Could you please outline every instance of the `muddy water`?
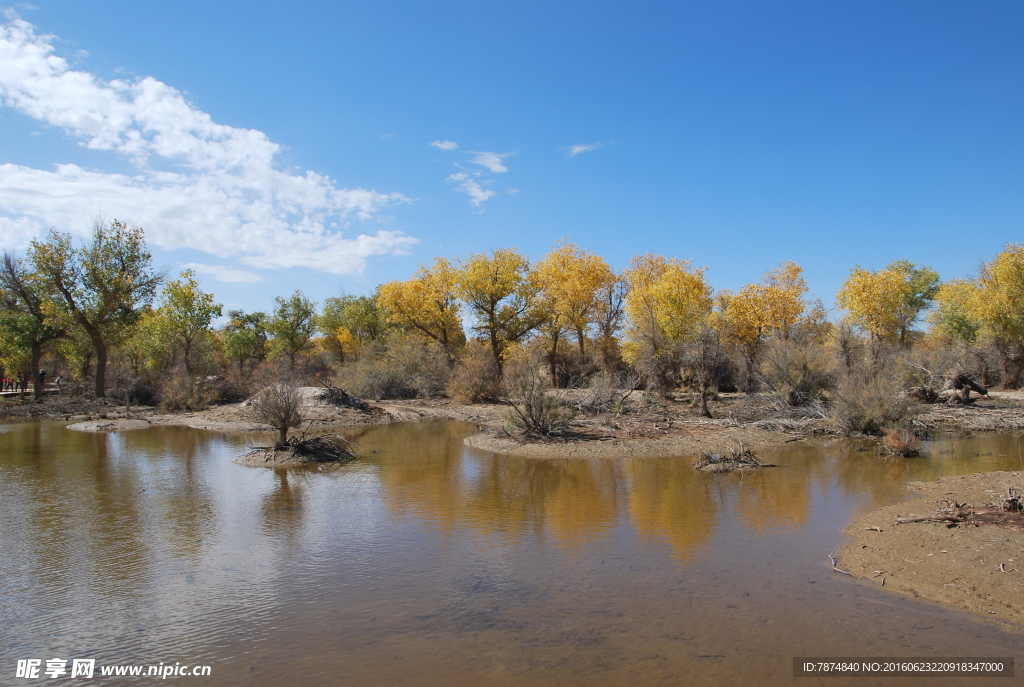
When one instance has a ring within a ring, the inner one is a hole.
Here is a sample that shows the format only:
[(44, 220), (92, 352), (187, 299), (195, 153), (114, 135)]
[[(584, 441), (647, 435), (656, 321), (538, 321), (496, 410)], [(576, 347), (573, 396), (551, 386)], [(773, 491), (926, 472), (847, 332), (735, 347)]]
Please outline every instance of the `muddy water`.
[[(793, 656), (1015, 656), (1021, 673), (1023, 633), (831, 573), (827, 554), (841, 543), (841, 530), (853, 513), (904, 498), (903, 483), (951, 474), (1021, 467), (1016, 438), (996, 436), (935, 440), (924, 459), (887, 462), (846, 442), (822, 448), (795, 445), (768, 457), (783, 467), (746, 475), (699, 475), (688, 458), (543, 461), (508, 458), (463, 448), (467, 425), (441, 422), (373, 428), (356, 437), (367, 458), (347, 466), (272, 472), (231, 464), (252, 438), (165, 427), (110, 435), (76, 434), (54, 423), (0, 427), (0, 684), (32, 684), (13, 677), (18, 658), (94, 657), (98, 664), (209, 664), (213, 678), (169, 679), (182, 684), (253, 685), (645, 685), (818, 684), (791, 676)], [(907, 684), (963, 684), (963, 679), (910, 679)], [(970, 679), (970, 684), (1020, 684), (1018, 679)], [(867, 684), (862, 680), (829, 678), (830, 684)], [(119, 684), (116, 678), (96, 678), (96, 684)]]

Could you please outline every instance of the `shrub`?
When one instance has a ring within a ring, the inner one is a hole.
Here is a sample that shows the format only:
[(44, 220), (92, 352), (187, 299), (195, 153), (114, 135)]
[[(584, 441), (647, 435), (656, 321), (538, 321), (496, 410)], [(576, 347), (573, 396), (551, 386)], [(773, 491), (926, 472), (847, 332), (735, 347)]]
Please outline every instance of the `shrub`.
[(872, 376), (862, 375), (851, 375), (843, 378), (835, 391), (831, 396), (831, 415), (838, 428), (845, 434), (880, 434), (884, 428), (896, 426), (912, 414), (912, 403), (900, 387), (893, 374), (885, 370), (880, 370)]
[(451, 375), (444, 353), (439, 345), (419, 335), (393, 332), (383, 340), (366, 347), (358, 360), (345, 366), (338, 376), (342, 386), (350, 390), (359, 397), (377, 400), (386, 399), (428, 398), (442, 395), (448, 386)]
[(920, 451), (920, 443), (915, 433), (907, 429), (886, 429), (882, 441), (882, 445), (891, 456), (910, 457), (917, 456)]
[(297, 387), (281, 383), (274, 383), (264, 388), (253, 400), (252, 406), (258, 419), (264, 423), (270, 425), (278, 432), (279, 437), (275, 447), (282, 448), (287, 445), (287, 433), (289, 429), (297, 428), (304, 420), (302, 413), (302, 400)]
[(835, 385), (835, 362), (822, 345), (811, 342), (800, 342), (793, 340), (774, 340), (769, 342), (762, 353), (758, 368), (760, 380), (773, 398), (777, 406), (787, 406), (791, 407), (808, 405), (821, 399), (825, 392)]
[(550, 386), (539, 368), (540, 361), (537, 356), (521, 352), (506, 368), (506, 376), (503, 383), (504, 394), (503, 399), (511, 406), (505, 418), (512, 426), (532, 434), (547, 436), (564, 433), (568, 428), (574, 416), (573, 410), (562, 403), (558, 397), (549, 393)]
[(463, 403), (476, 403), (484, 401), (496, 400), (501, 394), (501, 384), (498, 370), (490, 351), (484, 344), (478, 341), (472, 341), (465, 347), (465, 353), (452, 372), (447, 389), (447, 395), (454, 400)]
[(165, 410), (201, 410), (207, 407), (215, 395), (202, 378), (198, 379), (186, 373), (182, 366), (176, 366), (164, 374), (156, 383), (156, 389), (160, 407)]

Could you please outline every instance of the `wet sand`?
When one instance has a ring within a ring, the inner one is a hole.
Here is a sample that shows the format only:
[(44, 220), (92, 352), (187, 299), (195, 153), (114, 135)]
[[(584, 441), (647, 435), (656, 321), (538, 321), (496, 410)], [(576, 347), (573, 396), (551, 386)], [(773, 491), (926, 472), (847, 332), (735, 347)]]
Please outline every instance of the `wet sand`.
[(952, 527), (940, 522), (895, 523), (897, 517), (932, 516), (939, 499), (951, 499), (980, 508), (999, 502), (1009, 488), (1024, 489), (1024, 474), (1017, 472), (992, 472), (948, 477), (932, 482), (912, 482), (906, 487), (921, 497), (878, 509), (855, 519), (844, 531), (850, 541), (842, 550), (838, 566), (859, 577), (897, 593), (928, 599), (987, 618), (1024, 625), (1024, 532), (993, 525), (962, 524)]

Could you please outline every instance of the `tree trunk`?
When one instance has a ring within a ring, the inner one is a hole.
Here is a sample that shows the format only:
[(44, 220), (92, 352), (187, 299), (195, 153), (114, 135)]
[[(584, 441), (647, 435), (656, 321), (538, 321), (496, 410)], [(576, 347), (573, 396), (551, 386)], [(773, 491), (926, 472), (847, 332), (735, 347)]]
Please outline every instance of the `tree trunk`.
[(702, 384), (700, 394), (701, 414), (703, 417), (710, 418), (712, 417), (707, 404), (708, 388)]
[(492, 352), (496, 365), (499, 379), (503, 377), (503, 364), (500, 347), (496, 330), (496, 323), (493, 317), (490, 317), (489, 336)]
[(33, 343), (31, 349), (32, 367), (31, 371), (33, 382), (33, 392), (34, 400), (38, 401), (42, 399), (44, 394), (43, 382), (39, 373), (42, 354), (42, 347), (40, 343)]
[(278, 447), (282, 447), (286, 445), (287, 437), (287, 432), (288, 428), (285, 424), (285, 426), (279, 428), (279, 438), (277, 444)]
[(560, 388), (557, 371), (558, 345), (560, 334), (557, 330), (551, 335), (552, 345), (548, 355), (549, 374), (553, 388)]
[(94, 383), (94, 394), (96, 398), (105, 398), (105, 377), (107, 362), (107, 346), (100, 336), (93, 336), (92, 341), (97, 356)]

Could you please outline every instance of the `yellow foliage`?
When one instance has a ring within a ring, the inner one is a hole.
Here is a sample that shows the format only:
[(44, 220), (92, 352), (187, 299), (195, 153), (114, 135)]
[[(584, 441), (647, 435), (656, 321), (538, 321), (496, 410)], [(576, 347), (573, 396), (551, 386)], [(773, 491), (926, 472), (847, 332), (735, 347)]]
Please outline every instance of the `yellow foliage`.
[(1010, 243), (993, 260), (982, 267), (977, 283), (980, 290), (980, 296), (976, 301), (975, 312), (982, 325), (993, 335), (1004, 340), (1021, 339), (1024, 335), (1024, 245)]
[(347, 356), (354, 355), (357, 350), (358, 342), (356, 338), (348, 328), (344, 327), (338, 327), (334, 334), (334, 337), (337, 343), (337, 349), (342, 359)]
[(692, 268), (690, 262), (649, 254), (635, 256), (627, 273), (630, 289), (626, 304), (626, 312), (630, 321), (627, 331), (627, 343), (624, 347), (624, 357), (631, 363), (644, 353), (657, 355), (676, 346), (687, 343), (705, 322), (713, 307), (712, 289), (704, 278), (704, 269)]
[(548, 312), (545, 327), (556, 332), (566, 328), (575, 334), (580, 348), (584, 348), (586, 330), (595, 319), (602, 304), (601, 294), (614, 284), (616, 277), (606, 261), (594, 253), (581, 250), (575, 243), (562, 243), (545, 256), (534, 268), (542, 291), (543, 306)]
[(536, 274), (531, 270), (529, 261), (515, 249), (496, 249), (490, 254), (473, 254), (461, 265), (457, 285), (457, 293), (473, 312), (477, 321), (475, 330), (488, 341), (497, 366), (502, 370), (506, 350), (523, 339), (546, 319), (547, 315), (541, 306), (539, 281)]
[(458, 268), (445, 258), (438, 257), (430, 267), (422, 265), (409, 281), (393, 281), (381, 286), (377, 302), (389, 313), (389, 320), (396, 324), (415, 329), (441, 344), (449, 358), (453, 358), (454, 352), (466, 342), (459, 314), (458, 288), (459, 274)]
[(938, 290), (938, 274), (927, 267), (917, 267), (905, 260), (897, 260), (881, 270), (873, 272), (858, 267), (853, 269), (837, 295), (836, 304), (848, 312), (848, 321), (859, 326), (877, 338), (905, 340), (907, 332), (919, 315), (934, 299)]
[(758, 284), (744, 286), (737, 295), (720, 298), (720, 307), (725, 314), (726, 323), (730, 338), (746, 352), (753, 356), (767, 337), (773, 335), (786, 339), (800, 322), (806, 308), (804, 297), (808, 289), (802, 275), (802, 268), (791, 261), (784, 261), (779, 267), (769, 271)]

